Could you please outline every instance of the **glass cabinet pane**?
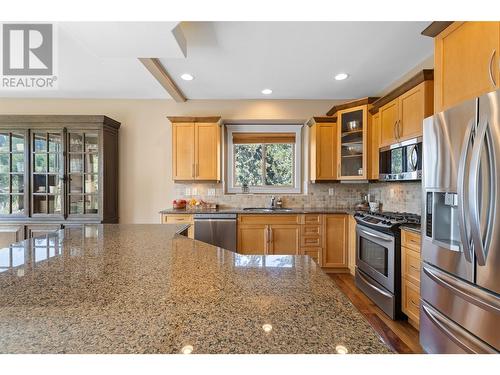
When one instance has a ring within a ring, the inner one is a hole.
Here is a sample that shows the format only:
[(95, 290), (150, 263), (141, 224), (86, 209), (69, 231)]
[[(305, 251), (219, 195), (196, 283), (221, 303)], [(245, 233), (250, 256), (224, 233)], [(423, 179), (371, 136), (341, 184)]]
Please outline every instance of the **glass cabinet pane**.
[(10, 193), (9, 186), (10, 188), (10, 176), (11, 175), (2, 173), (1, 175), (0, 173), (0, 193)]
[(34, 172), (42, 172), (42, 173), (47, 171), (47, 155), (45, 154), (35, 154), (34, 157)]
[(69, 169), (70, 173), (83, 173), (83, 158), (82, 154), (70, 154), (70, 165)]
[(69, 188), (70, 193), (83, 193), (83, 176), (78, 174), (72, 174), (69, 179), (70, 185), (70, 190)]
[(32, 151), (33, 163), (32, 186), (32, 196), (33, 214), (62, 215), (63, 211), (63, 184), (62, 175), (64, 174), (63, 153), (63, 132), (46, 131), (48, 132), (37, 131), (33, 136), (33, 142), (34, 148)]
[(24, 193), (24, 175), (20, 174), (11, 174), (12, 193)]
[(86, 154), (85, 157), (85, 173), (98, 173), (99, 169), (98, 162), (99, 162), (98, 158), (99, 158), (98, 154)]
[(33, 193), (46, 193), (47, 191), (47, 176), (43, 174), (34, 174), (33, 177)]
[(85, 133), (85, 152), (98, 152), (98, 136), (97, 134)]
[(0, 133), (0, 152), (4, 153), (6, 152), (10, 152), (10, 137), (8, 133)]
[(13, 133), (11, 138), (12, 142), (12, 152), (18, 152), (23, 153), (25, 149), (24, 146), (25, 142), (25, 138), (24, 134), (17, 133)]
[(10, 212), (10, 197), (9, 195), (1, 194), (0, 197), (0, 214), (9, 214)]
[(363, 176), (363, 152), (364, 122), (363, 124), (364, 113), (363, 109), (352, 111), (353, 112), (342, 113), (341, 118), (341, 176)]
[(58, 153), (62, 152), (62, 142), (61, 135), (59, 134), (49, 134), (49, 152), (53, 152)]
[(94, 174), (89, 174), (85, 176), (85, 193), (97, 193), (98, 191), (98, 175)]
[(23, 212), (24, 210), (24, 195), (12, 195), (12, 213), (15, 214), (19, 214)]
[(23, 153), (13, 153), (12, 156), (12, 172), (19, 173), (23, 173), (24, 171), (24, 164), (25, 162)]
[(38, 214), (46, 214), (47, 212), (47, 196), (45, 195), (37, 195), (33, 196), (33, 213)]
[(69, 138), (69, 152), (82, 152), (83, 150), (83, 134), (75, 133), (70, 133)]
[(98, 197), (95, 195), (86, 195), (85, 198), (85, 213), (88, 214), (97, 214), (98, 212)]
[(34, 136), (34, 144), (33, 151), (36, 152), (46, 152), (47, 150), (46, 134), (44, 133), (35, 133)]
[(9, 173), (10, 171), (10, 154), (0, 154), (0, 173)]
[(26, 168), (25, 166), (26, 160), (24, 152), (25, 148), (26, 136), (21, 132), (5, 132), (0, 134), (0, 194), (2, 194), (2, 207), (0, 210), (0, 215), (20, 214), (24, 213), (25, 172)]
[(71, 196), (70, 197), (70, 213), (73, 214), (83, 214), (83, 196), (81, 195), (73, 195)]

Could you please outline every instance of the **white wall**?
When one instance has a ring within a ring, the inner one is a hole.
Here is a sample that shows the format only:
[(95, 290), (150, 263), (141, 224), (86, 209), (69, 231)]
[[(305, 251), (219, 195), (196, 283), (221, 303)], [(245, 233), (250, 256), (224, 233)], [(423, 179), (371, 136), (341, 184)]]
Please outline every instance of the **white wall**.
[(0, 114), (83, 114), (106, 115), (122, 123), (120, 130), (120, 184), (119, 188), (120, 216), (120, 223), (159, 223), (158, 211), (171, 206), (171, 202), (175, 194), (171, 173), (171, 128), (166, 116), (206, 116), (211, 115), (233, 120), (305, 120), (315, 115), (324, 115), (336, 101), (328, 100), (317, 101), (299, 100), (243, 100), (233, 101), (195, 100), (184, 103), (177, 103), (172, 100), (111, 100), (35, 99), (0, 99)]

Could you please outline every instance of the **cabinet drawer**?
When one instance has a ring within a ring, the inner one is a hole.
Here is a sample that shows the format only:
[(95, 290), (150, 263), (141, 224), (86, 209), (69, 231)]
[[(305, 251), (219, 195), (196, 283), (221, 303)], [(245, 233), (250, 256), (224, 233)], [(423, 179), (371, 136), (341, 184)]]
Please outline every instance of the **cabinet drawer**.
[(245, 214), (241, 215), (238, 215), (239, 224), (262, 224), (266, 225), (279, 224), (299, 224), (299, 215), (276, 214), (252, 215)]
[(302, 252), (305, 255), (309, 255), (315, 262), (319, 264), (320, 255), (321, 251), (321, 248), (310, 248), (306, 249), (303, 249)]
[(411, 283), (406, 280), (403, 281), (402, 302), (402, 309), (405, 314), (418, 325), (419, 320), (420, 300), (420, 292), (418, 287)]
[(321, 237), (318, 236), (314, 237), (306, 237), (302, 236), (301, 239), (301, 246), (306, 247), (310, 247), (312, 246), (317, 247), (321, 247)]
[(419, 253), (409, 248), (402, 247), (402, 264), (403, 276), (406, 280), (412, 282), (417, 286), (421, 285), (420, 284), (421, 258)]
[(162, 223), (167, 224), (171, 224), (186, 223), (188, 224), (193, 223), (193, 216), (189, 214), (174, 214), (172, 215), (163, 215), (162, 220), (163, 218)]
[(402, 230), (401, 233), (402, 238), (401, 239), (401, 245), (409, 248), (420, 253), (421, 245), (421, 238), (420, 234), (413, 232), (405, 230)]
[(308, 225), (320, 225), (322, 222), (322, 215), (320, 214), (304, 214), (303, 217), (303, 224)]
[(317, 236), (317, 237), (321, 236), (321, 226), (319, 225), (302, 225), (301, 230), (302, 237), (303, 236), (308, 236), (312, 237)]

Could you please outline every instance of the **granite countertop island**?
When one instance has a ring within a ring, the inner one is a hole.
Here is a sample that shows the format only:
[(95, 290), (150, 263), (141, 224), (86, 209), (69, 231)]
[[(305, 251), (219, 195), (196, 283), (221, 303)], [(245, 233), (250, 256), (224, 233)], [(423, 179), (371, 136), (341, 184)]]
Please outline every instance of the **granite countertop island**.
[(0, 262), (0, 353), (180, 353), (187, 350), (196, 353), (335, 353), (338, 345), (345, 347), (349, 353), (391, 353), (389, 348), (325, 273), (307, 256), (246, 256), (233, 253), (177, 234), (181, 227), (170, 225), (88, 225), (82, 228), (68, 228), (48, 236), (24, 241), (1, 250)]

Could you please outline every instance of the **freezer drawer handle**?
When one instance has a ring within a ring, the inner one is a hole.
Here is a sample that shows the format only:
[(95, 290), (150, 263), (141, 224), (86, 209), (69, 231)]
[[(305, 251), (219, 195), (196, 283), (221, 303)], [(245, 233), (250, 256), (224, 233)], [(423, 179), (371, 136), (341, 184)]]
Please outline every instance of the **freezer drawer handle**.
[(468, 353), (476, 354), (489, 353), (494, 354), (498, 352), (488, 345), (481, 342), (473, 337), (467, 337), (446, 321), (446, 319), (439, 313), (433, 309), (423, 304), (422, 307), (422, 311), (431, 321), (435, 326), (439, 329), (452, 341), (458, 346)]
[(423, 271), (429, 278), (441, 286), (450, 290), (461, 298), (468, 301), (482, 309), (492, 312), (496, 314), (500, 314), (500, 299), (485, 293), (476, 287), (468, 286), (469, 285), (461, 282), (459, 283), (452, 277), (440, 271), (423, 266)]

